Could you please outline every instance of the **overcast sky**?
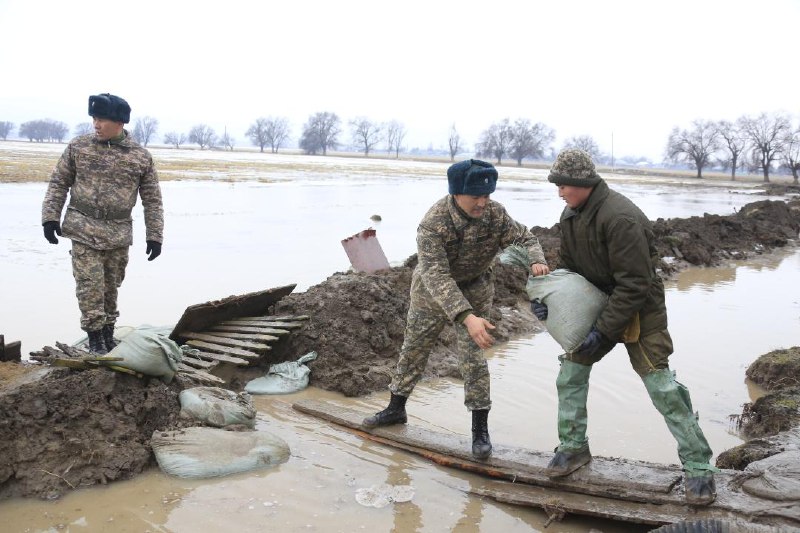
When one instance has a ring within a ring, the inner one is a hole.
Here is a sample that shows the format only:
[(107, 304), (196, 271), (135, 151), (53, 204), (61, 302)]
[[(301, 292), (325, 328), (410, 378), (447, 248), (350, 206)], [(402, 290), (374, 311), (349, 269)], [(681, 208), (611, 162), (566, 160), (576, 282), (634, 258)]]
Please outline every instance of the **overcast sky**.
[(71, 127), (90, 120), (86, 112), (88, 95), (107, 91), (129, 100), (133, 119), (148, 115), (160, 120), (159, 135), (169, 131), (187, 132), (195, 124), (206, 123), (220, 133), (226, 128), (240, 146), (249, 144), (243, 133), (258, 116), (288, 117), (295, 142), (306, 119), (315, 112), (333, 111), (345, 122), (360, 116), (376, 121), (398, 120), (406, 126), (408, 147), (445, 147), (452, 123), (471, 147), (485, 128), (504, 118), (525, 118), (546, 124), (557, 132), (556, 149), (568, 136), (592, 135), (603, 151), (617, 156), (643, 155), (660, 161), (670, 129), (688, 127), (694, 119), (733, 120), (742, 115), (778, 111), (800, 116), (800, 73), (798, 67), (800, 0), (541, 1), (529, 0), (427, 0), (379, 1), (324, 0), (126, 1), (0, 0), (0, 120), (19, 123), (44, 117), (62, 121)]

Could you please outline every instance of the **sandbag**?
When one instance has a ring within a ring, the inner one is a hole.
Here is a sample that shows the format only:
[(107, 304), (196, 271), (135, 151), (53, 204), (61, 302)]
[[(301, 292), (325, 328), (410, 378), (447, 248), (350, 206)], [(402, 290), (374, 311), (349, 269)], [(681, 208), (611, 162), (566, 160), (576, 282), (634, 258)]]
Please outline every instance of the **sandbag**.
[(304, 363), (311, 361), (317, 358), (317, 353), (313, 351), (301, 357), (296, 361), (291, 361), (275, 364), (270, 366), (266, 375), (262, 377), (252, 380), (246, 384), (245, 391), (251, 394), (285, 394), (299, 391), (308, 386), (310, 370)]
[(800, 451), (795, 450), (782, 452), (758, 461), (752, 462), (745, 468), (744, 472), (753, 477), (745, 481), (742, 486), (743, 490), (748, 493), (759, 497), (777, 501), (800, 501)]
[(180, 416), (202, 422), (208, 425), (216, 427), (225, 427), (231, 425), (244, 425), (250, 428), (255, 426), (256, 410), (253, 405), (249, 393), (237, 393), (233, 391), (216, 387), (194, 387), (180, 392), (179, 399), (181, 406)]
[(550, 334), (567, 353), (572, 352), (579, 346), (589, 333), (597, 318), (607, 304), (608, 296), (579, 274), (563, 269), (558, 269), (545, 276), (529, 277), (526, 288), (530, 300), (538, 299), (548, 307), (548, 315), (544, 323), (547, 330)]
[(290, 453), (288, 445), (283, 439), (270, 433), (261, 431), (251, 431), (237, 432), (207, 427), (191, 427), (180, 430), (164, 431), (156, 431), (151, 438), (151, 445), (157, 461), (162, 471), (175, 477), (200, 479), (223, 476), (252, 470), (282, 463), (287, 461)]

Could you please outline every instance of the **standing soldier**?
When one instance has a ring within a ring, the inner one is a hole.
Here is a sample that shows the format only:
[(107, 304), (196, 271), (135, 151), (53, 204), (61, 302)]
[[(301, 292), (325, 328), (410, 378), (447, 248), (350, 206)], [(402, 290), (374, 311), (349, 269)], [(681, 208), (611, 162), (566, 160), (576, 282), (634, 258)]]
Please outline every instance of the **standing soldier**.
[(89, 97), (88, 114), (93, 117), (94, 133), (76, 137), (69, 143), (53, 171), (42, 206), (42, 220), (45, 238), (52, 244), (58, 244), (57, 235), (62, 236), (61, 215), (68, 193), (70, 197), (63, 223), (63, 236), (72, 240), (72, 265), (81, 317), (80, 326), (88, 335), (90, 352), (105, 354), (116, 345), (113, 336), (115, 322), (119, 315), (117, 304), (118, 289), (123, 280), (132, 242), (132, 210), (139, 194), (142, 200), (146, 230), (146, 253), (150, 262), (160, 255), (163, 239), (163, 211), (160, 187), (151, 154), (131, 138), (124, 124), (129, 122), (131, 108), (125, 100), (117, 96), (106, 93)]
[[(588, 153), (574, 148), (559, 152), (547, 179), (558, 186), (558, 194), (567, 203), (560, 219), (561, 236), (560, 265), (581, 275), (609, 296), (608, 302), (584, 341), (574, 352), (563, 355), (559, 374), (556, 381), (559, 402), (558, 429), (560, 444), (546, 470), (549, 477), (566, 476), (592, 460), (586, 434), (588, 419), (586, 406), (591, 368), (619, 342), (623, 342), (633, 368), (641, 378), (653, 404), (662, 415), (678, 446), (678, 454), (685, 473), (685, 496), (688, 504), (705, 505), (714, 501), (716, 492), (713, 474), (715, 468), (709, 464), (712, 452), (694, 414), (688, 389), (676, 380), (667, 360), (674, 350), (668, 327), (663, 283), (656, 271), (657, 255), (651, 223), (640, 209), (624, 196), (612, 190), (598, 174)], [(531, 307), (539, 320), (547, 320), (547, 306), (534, 300)]]
[(538, 241), (526, 227), (512, 219), (501, 204), (488, 198), (495, 189), (498, 173), (490, 163), (472, 159), (454, 164), (448, 168), (449, 195), (436, 202), (423, 218), (417, 230), (418, 263), (413, 273), (408, 314), (403, 344), (393, 379), (390, 385), (391, 399), (388, 407), (363, 421), (366, 428), (406, 423), (406, 400), (421, 377), (433, 346), (445, 324), (454, 323), (457, 334), (457, 346), (460, 356), (460, 371), (464, 381), (465, 406), (472, 413), (473, 457), (484, 459), (491, 455), (492, 448), (488, 431), (488, 413), (491, 406), (489, 370), (481, 349), (490, 348), (494, 340), (490, 333), (494, 327), (487, 319), (495, 292), (491, 265), (500, 251), (514, 243), (526, 247), (532, 260), (531, 271), (534, 276), (550, 273)]

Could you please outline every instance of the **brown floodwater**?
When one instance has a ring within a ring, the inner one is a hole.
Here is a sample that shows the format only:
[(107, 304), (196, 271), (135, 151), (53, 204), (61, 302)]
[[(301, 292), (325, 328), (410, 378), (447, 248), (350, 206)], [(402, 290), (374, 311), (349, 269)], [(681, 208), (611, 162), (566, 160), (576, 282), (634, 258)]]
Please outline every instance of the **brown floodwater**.
[[(180, 480), (152, 469), (132, 480), (78, 491), (53, 502), (17, 499), (0, 503), (2, 531), (203, 531), (440, 532), (544, 531), (547, 516), (539, 510), (508, 505), (469, 495), (469, 488), (485, 483), (480, 477), (439, 466), (425, 459), (372, 442), (293, 410), (290, 403), (299, 398), (324, 398), (370, 413), (386, 404), (387, 391), (351, 400), (313, 387), (292, 395), (255, 397), (259, 430), (274, 432), (288, 442), (292, 453), (287, 463), (271, 468), (211, 480)], [(135, 218), (135, 242), (127, 278), (120, 292), (121, 325), (173, 325), (189, 304), (296, 282), (300, 291), (349, 266), (339, 240), (372, 225), (391, 263), (399, 263), (414, 251), (414, 228), (427, 207), (444, 193), (442, 180), (420, 177), (410, 180), (359, 177), (356, 181), (298, 177), (279, 183), (168, 182), (163, 185), (167, 217), (164, 254), (151, 264), (145, 260), (141, 212)], [(745, 370), (761, 353), (800, 344), (800, 251), (794, 247), (713, 268), (689, 269), (667, 284), (667, 304), (675, 351), (670, 363), (689, 390), (703, 428), (715, 454), (740, 443), (729, 418), (762, 392), (745, 381)], [(38, 213), (45, 184), (0, 184), (0, 295), (0, 331), (9, 340), (22, 339), (25, 353), (58, 340), (69, 342), (81, 336), (66, 241), (54, 247), (43, 240)], [(548, 451), (557, 445), (555, 380), (559, 347), (545, 332), (511, 341), (487, 352), (492, 376), (491, 436), (494, 443)], [(676, 445), (629, 364), (624, 349), (617, 348), (593, 369), (589, 399), (589, 435), (593, 454), (676, 464)], [(727, 214), (756, 197), (717, 187), (695, 188), (662, 184), (648, 186), (611, 182), (641, 204), (650, 218), (699, 215), (705, 212)], [(466, 436), (471, 425), (459, 381), (443, 379), (419, 385), (408, 402), (410, 423)], [(507, 205), (512, 216), (529, 225), (552, 226), (562, 205), (553, 188), (534, 172), (529, 178), (498, 189), (494, 197)], [(412, 500), (379, 508), (361, 506), (355, 497), (359, 490), (382, 485), (411, 485)], [(643, 531), (624, 524), (570, 516), (547, 527), (546, 532)], [(368, 220), (372, 214), (382, 215), (380, 223)]]

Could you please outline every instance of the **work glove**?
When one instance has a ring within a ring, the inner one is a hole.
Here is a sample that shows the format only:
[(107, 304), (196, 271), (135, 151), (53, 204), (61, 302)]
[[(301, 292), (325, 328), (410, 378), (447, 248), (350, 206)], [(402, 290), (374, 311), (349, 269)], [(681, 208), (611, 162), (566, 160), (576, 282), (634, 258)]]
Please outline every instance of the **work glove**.
[(147, 240), (146, 254), (149, 254), (148, 261), (151, 261), (158, 257), (161, 253), (162, 245), (160, 242), (149, 240)]
[(531, 309), (535, 316), (541, 321), (545, 321), (548, 316), (548, 307), (544, 304), (539, 301), (539, 299), (535, 299), (531, 301)]
[(590, 332), (578, 348), (573, 352), (577, 355), (585, 357), (589, 357), (593, 356), (599, 347), (604, 336), (593, 326)]
[(52, 244), (58, 244), (59, 241), (55, 235), (61, 236), (62, 233), (59, 221), (47, 221), (43, 223), (44, 235), (48, 242)]

